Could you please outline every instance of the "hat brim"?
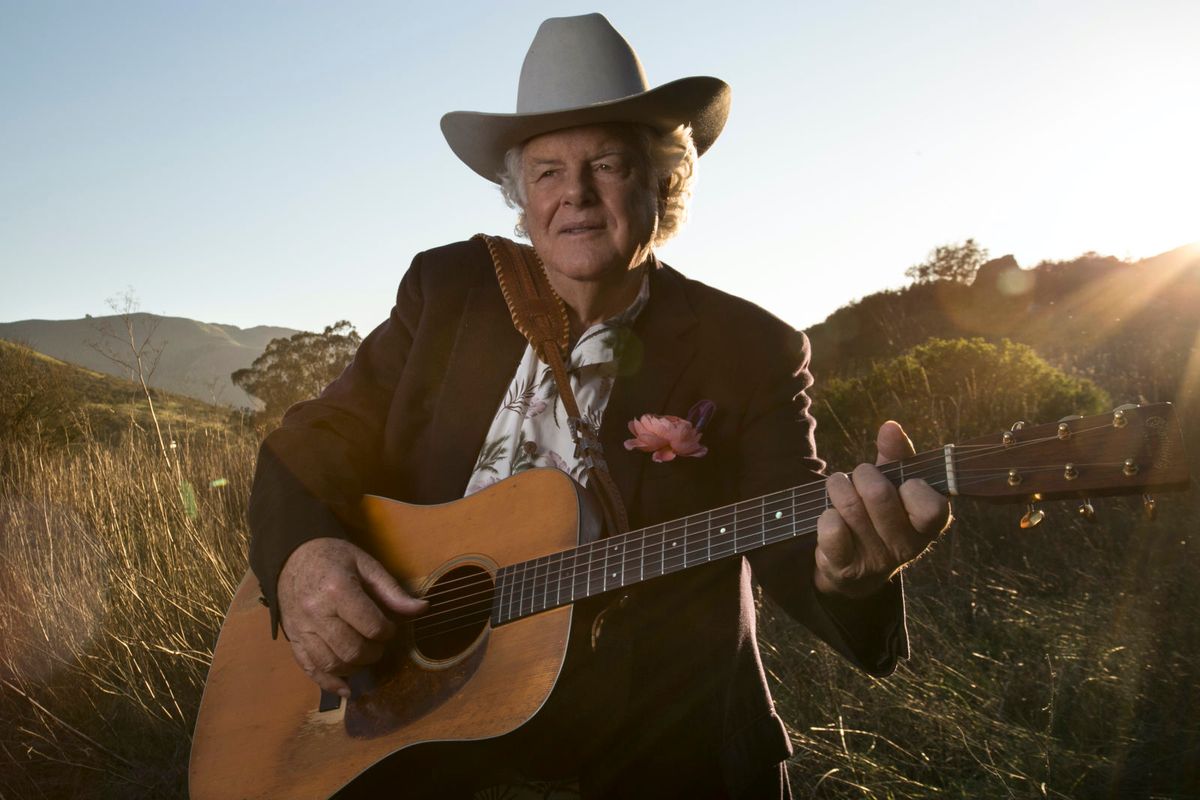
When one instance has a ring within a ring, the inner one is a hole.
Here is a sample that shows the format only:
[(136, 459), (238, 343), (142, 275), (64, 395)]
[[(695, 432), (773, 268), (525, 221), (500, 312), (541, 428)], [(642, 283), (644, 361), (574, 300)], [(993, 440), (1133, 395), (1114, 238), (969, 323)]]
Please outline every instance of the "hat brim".
[(490, 181), (499, 183), (498, 175), (504, 167), (504, 155), (512, 147), (538, 135), (576, 126), (616, 122), (643, 123), (661, 131), (672, 130), (681, 125), (690, 125), (698, 154), (703, 154), (721, 133), (729, 113), (731, 91), (729, 86), (716, 77), (697, 76), (677, 80), (644, 92), (615, 100), (552, 112), (515, 114), (457, 111), (446, 113), (441, 120), (441, 129), (452, 151), (475, 172)]

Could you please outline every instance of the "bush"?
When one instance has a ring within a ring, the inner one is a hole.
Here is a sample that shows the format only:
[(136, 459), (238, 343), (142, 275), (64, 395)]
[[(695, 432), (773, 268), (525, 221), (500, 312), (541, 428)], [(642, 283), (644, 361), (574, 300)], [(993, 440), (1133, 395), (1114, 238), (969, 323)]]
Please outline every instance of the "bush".
[(1031, 347), (1006, 340), (994, 344), (975, 338), (949, 340), (931, 339), (894, 358), (874, 365), (864, 377), (818, 379), (814, 393), (814, 413), (818, 421), (819, 440), (825, 457), (833, 464), (850, 466), (863, 460), (874, 460), (874, 441), (879, 424), (888, 419), (898, 419), (921, 450), (967, 438), (1008, 429), (1018, 419), (1036, 423), (1053, 421), (1070, 414), (1097, 414), (1110, 407), (1107, 395), (1089, 380), (1069, 376), (1044, 361)]

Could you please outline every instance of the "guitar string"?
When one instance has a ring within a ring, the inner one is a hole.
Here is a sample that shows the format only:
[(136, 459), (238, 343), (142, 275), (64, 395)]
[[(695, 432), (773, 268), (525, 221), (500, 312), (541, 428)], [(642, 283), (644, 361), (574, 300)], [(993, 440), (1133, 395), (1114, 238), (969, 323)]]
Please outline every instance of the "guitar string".
[[(443, 614), (459, 612), (469, 608), (475, 609), (469, 613), (439, 620), (435, 623), (425, 625), (422, 632), (427, 636), (438, 636), (450, 633), (456, 630), (486, 621), (489, 617), (495, 595), (490, 586), (483, 594), (487, 595), (487, 601), (478, 601), (470, 605), (454, 605), (439, 613)], [(748, 535), (760, 540), (760, 547), (812, 534), (814, 530), (789, 530), (785, 535), (779, 536), (773, 535), (776, 531), (795, 528), (797, 524), (810, 525), (816, 520), (815, 516), (802, 519), (795, 519), (795, 524), (789, 521), (774, 527), (766, 527), (761, 535), (752, 530)], [(686, 552), (683, 565), (673, 564), (658, 574), (650, 577), (658, 577), (695, 566), (729, 557), (745, 551), (738, 551), (739, 544), (734, 540), (732, 549), (713, 555), (706, 556), (703, 562), (687, 564)], [(548, 604), (536, 609), (536, 597), (522, 592), (521, 607), (528, 599), (531, 610), (527, 612), (519, 612), (519, 616), (514, 616), (510, 619), (516, 619), (576, 601), (574, 597), (567, 601), (556, 600), (553, 604)], [(427, 629), (448, 624), (471, 617), (475, 621), (465, 626), (459, 626), (430, 634)], [(608, 587), (595, 593), (600, 594), (622, 588), (626, 583), (618, 586)], [(418, 624), (432, 619), (436, 614), (422, 617), (415, 621)], [(589, 567), (588, 572), (595, 571), (599, 567)], [(544, 597), (549, 594), (548, 589), (542, 592)], [(987, 478), (969, 482), (974, 483), (980, 480), (991, 480)], [(731, 543), (725, 543), (722, 547), (726, 547)], [(627, 558), (623, 557), (623, 566)], [(1002, 470), (995, 474), (1003, 474)], [(770, 540), (766, 541), (769, 533)], [(543, 579), (543, 575), (536, 578)], [(561, 593), (556, 593), (556, 597)]]
[[(619, 553), (619, 572), (607, 573), (614, 566), (589, 557), (581, 570), (578, 560), (570, 567), (557, 569), (549, 569), (550, 561), (544, 574), (538, 574), (539, 566), (534, 564), (532, 574), (512, 582), (509, 591), (520, 612), (527, 603), (533, 611), (541, 594), (542, 611), (562, 604), (563, 578), (568, 575), (569, 603), (579, 599), (575, 596), (580, 578), (584, 578), (584, 596), (591, 596), (591, 581), (602, 587), (596, 594), (627, 586), (625, 576), (631, 572), (630, 567), (636, 565), (640, 582), (646, 572), (645, 540), (640, 551), (631, 561), (628, 544), (612, 548)], [(681, 538), (684, 542), (682, 551), (668, 555), (665, 548), (669, 537), (665, 529), (661, 534), (664, 538), (658, 545), (657, 572), (656, 577), (747, 551), (797, 535), (796, 528), (811, 526), (819, 517), (820, 512), (802, 506), (786, 517), (763, 523), (756, 519), (749, 530), (736, 523), (731, 535), (722, 540), (704, 539), (705, 556), (699, 558), (699, 548), (692, 547), (687, 540), (697, 536), (683, 529)], [(432, 592), (425, 597), (443, 608), (419, 619), (426, 628), (449, 621), (438, 617), (489, 612), (495, 601), (497, 591), (504, 592), (504, 585), (494, 586), (490, 575), (482, 575), (470, 584), (457, 587), (454, 599), (437, 600), (447, 592)], [(992, 479), (984, 476), (966, 482), (973, 483)], [(781, 530), (789, 531), (782, 538), (774, 535)], [(618, 579), (616, 586), (608, 586), (609, 579)], [(552, 587), (555, 599), (553, 603), (548, 602)], [(699, 559), (689, 565), (694, 553)], [(782, 499), (776, 502), (786, 506), (786, 500)]]
[[(909, 459), (882, 465), (881, 470), (888, 478), (898, 475), (908, 478), (929, 478), (943, 473), (945, 469), (945, 451), (927, 451)], [(1058, 436), (1048, 436), (1040, 439), (1030, 440), (1008, 446), (983, 444), (963, 447), (976, 447), (990, 452), (964, 456), (955, 459), (957, 473), (957, 465), (981, 456), (1004, 449), (1010, 450), (1054, 440)], [(743, 501), (692, 516), (710, 516), (723, 513), (737, 513), (737, 506), (748, 505), (762, 505), (763, 501), (775, 495), (783, 495), (800, 490), (798, 486), (783, 491)], [(611, 537), (572, 549), (577, 552), (586, 550), (592, 545), (611, 543), (619, 537)], [(476, 576), (465, 576), (440, 583), (438, 588), (444, 588), (458, 581), (470, 580)], [(665, 525), (685, 523), (689, 517), (658, 524)], [(825, 496), (824, 481), (820, 487), (811, 491)], [(655, 526), (621, 535), (626, 537), (646, 531)], [(1078, 434), (1095, 429), (1081, 429)], [(960, 452), (960, 446), (956, 446), (956, 453)]]
[[(945, 468), (945, 455), (936, 451), (928, 451), (910, 459), (885, 465), (880, 469), (889, 477), (899, 474), (906, 478), (929, 478), (942, 475)], [(712, 517), (727, 514), (737, 515), (739, 506), (748, 505), (762, 507), (768, 498), (776, 497), (770, 502), (787, 502), (785, 495), (796, 492), (800, 487), (787, 490), (758, 498), (743, 501), (718, 509), (681, 519), (658, 524), (664, 526), (677, 525), (687, 526), (688, 520), (698, 516)], [(976, 471), (972, 468), (961, 469), (957, 466), (1000, 450), (1012, 450), (1056, 440), (1058, 435), (1054, 435), (1017, 443), (1006, 447), (1002, 444), (996, 445), (976, 445), (975, 447), (987, 451), (955, 459), (957, 473), (969, 473)], [(620, 542), (621, 537), (610, 538), (561, 552), (563, 554), (575, 552), (575, 561), (586, 551), (589, 562), (599, 556), (598, 550), (602, 547), (606, 549), (610, 546), (619, 549), (613, 542)], [(437, 586), (440, 591), (427, 594), (426, 599), (451, 590), (458, 591), (452, 585), (459, 581), (480, 580), (478, 576), (469, 575), (443, 582)], [(1075, 435), (1112, 428), (1110, 424), (1075, 430)], [(632, 536), (648, 532), (654, 525), (644, 529), (623, 534), (624, 544), (628, 544)], [(819, 503), (824, 503), (825, 488), (823, 481), (821, 487), (807, 492), (822, 495), (821, 499), (813, 499)], [(1040, 467), (1026, 468), (1026, 472), (1057, 470), (1059, 465)], [(1078, 467), (1109, 466), (1106, 464), (1077, 464)], [(539, 579), (555, 577), (551, 572)], [(546, 558), (560, 555), (560, 559), (567, 557), (556, 553)], [(520, 564), (538, 560), (532, 559)], [(572, 571), (577, 571), (577, 567), (573, 566)], [(796, 498), (792, 497), (793, 505)]]
[[(884, 473), (899, 473), (903, 476), (903, 471), (906, 466), (910, 473), (907, 477), (925, 477), (941, 472), (944, 467), (944, 457), (940, 457), (937, 451), (928, 451), (928, 453), (902, 462), (894, 462), (881, 468)], [(586, 572), (590, 583), (590, 573), (608, 569), (605, 565), (593, 563), (598, 553), (599, 545), (607, 550), (611, 546), (614, 551), (622, 551), (622, 559), (621, 568), (623, 573), (628, 557), (622, 548), (626, 548), (631, 541), (633, 535), (642, 534), (643, 538), (648, 535), (659, 535), (649, 531), (656, 525), (649, 528), (623, 535), (624, 541), (618, 544), (613, 544), (613, 538), (594, 543), (590, 547), (576, 548), (577, 553), (588, 551), (587, 559), (588, 565)], [(685, 542), (683, 556), (685, 565), (688, 557), (686, 540), (690, 535), (686, 529), (689, 520), (697, 516), (707, 517), (710, 525), (713, 515), (733, 514), (735, 518), (734, 527), (738, 525), (736, 518), (739, 506), (747, 504), (754, 504), (754, 501), (741, 501), (725, 508), (732, 508), (732, 512), (719, 509), (679, 520), (661, 524), (663, 528), (662, 535), (666, 536), (673, 522), (676, 526), (682, 524), (682, 531)], [(494, 591), (490, 574), (483, 576), (468, 576), (443, 583), (437, 592), (432, 592), (426, 595), (427, 600), (447, 593), (446, 585), (457, 581), (472, 580), (474, 582), (451, 590), (460, 593), (465, 589), (469, 589), (475, 586), (487, 586), (483, 593), (494, 598)], [(1006, 449), (1010, 452), (1014, 449), (1051, 441), (1058, 438), (1056, 433), (1054, 436), (1048, 436), (1027, 440), (1010, 445), (1006, 447), (1002, 444), (998, 445), (974, 445), (975, 448), (985, 452), (959, 459), (958, 463), (973, 460), (989, 452), (996, 452)], [(790, 490), (786, 490), (759, 498), (757, 505), (765, 510), (768, 501), (773, 504), (780, 503), (786, 503), (790, 500), (793, 507), (792, 520), (796, 521), (797, 516), (794, 502), (798, 499), (795, 491), (800, 487), (796, 487)], [(533, 560), (534, 575), (532, 577), (532, 584), (535, 589), (540, 585), (547, 586), (542, 592), (543, 596), (548, 595), (548, 583), (556, 578), (559, 582), (560, 587), (556, 594), (561, 594), (561, 586), (562, 576), (567, 571), (560, 568), (554, 571), (548, 571), (543, 575), (537, 575), (537, 560)], [(1072, 433), (1077, 436), (1102, 430), (1111, 430), (1111, 426), (1108, 422), (1100, 425), (1078, 429)], [(728, 553), (717, 556), (719, 558), (736, 553), (740, 545), (738, 541), (739, 533), (735, 530), (732, 544), (733, 550)], [(1026, 468), (1026, 472), (1033, 472), (1059, 469), (1058, 465), (1050, 465), (1040, 467)], [(764, 528), (763, 531), (751, 531), (747, 534), (752, 537), (756, 535), (762, 540), (768, 528)], [(577, 578), (579, 574), (578, 563), (574, 563), (570, 569), (573, 578)], [(711, 555), (712, 541), (705, 541), (706, 548), (709, 552), (705, 560), (714, 560)], [(526, 598), (526, 588), (523, 584), (519, 589), (521, 593), (520, 605), (523, 605)], [(459, 610), (465, 607), (459, 603), (441, 614), (448, 613), (452, 610)], [(1079, 467), (1104, 466), (1111, 466), (1107, 464), (1080, 464)], [(474, 595), (467, 595), (456, 599), (461, 603)], [(420, 618), (422, 620), (432, 620), (437, 613)], [(536, 600), (536, 596), (530, 595), (529, 600), (532, 607)], [(995, 470), (990, 473), (994, 475), (1002, 474), (1004, 470)], [(602, 585), (607, 586), (608, 577), (602, 577)], [(978, 469), (967, 469), (963, 472), (971, 472), (982, 471)], [(930, 467), (936, 467), (935, 473), (929, 473)], [(711, 530), (703, 532), (711, 538)], [(522, 584), (530, 579), (522, 576)], [(827, 499), (820, 501), (827, 507)], [(824, 496), (824, 485), (819, 491)], [(560, 564), (566, 557), (560, 555)], [(580, 556), (576, 555), (573, 560), (577, 562)], [(804, 507), (806, 501), (802, 500), (800, 506)], [(957, 452), (966, 448), (956, 448)], [(532, 562), (528, 561), (520, 563), (528, 564)], [(641, 542), (644, 550), (645, 542)], [(720, 544), (717, 546), (722, 547), (727, 545)], [(807, 494), (814, 494), (811, 490)], [(787, 498), (788, 493), (793, 496)], [(757, 527), (758, 521), (753, 524)], [(663, 564), (667, 563), (664, 557)], [(644, 556), (642, 567), (644, 568)]]
[[(490, 587), (482, 592), (486, 597), (467, 606), (453, 605), (444, 611), (418, 618), (413, 622), (414, 632), (418, 632), (423, 639), (433, 638), (485, 624), (490, 621), (496, 593)], [(794, 525), (790, 522), (765, 531), (762, 540), (756, 532), (752, 536), (757, 543), (756, 548), (813, 535), (816, 517), (796, 521), (806, 529), (793, 531)], [(582, 597), (555, 603), (538, 608), (534, 602), (536, 598), (523, 594), (519, 606), (529, 602), (531, 611), (521, 611), (509, 617), (506, 621), (513, 621), (609, 591), (616, 591), (625, 585), (611, 587)], [(647, 580), (672, 574), (686, 569), (737, 555), (740, 551), (735, 548), (693, 564), (674, 564), (656, 575), (648, 576)], [(456, 614), (447, 618), (429, 622), (437, 614)], [(788, 531), (782, 535), (775, 534), (782, 530)], [(454, 624), (464, 620), (470, 620), (462, 624)]]
[[(523, 607), (527, 598), (532, 609), (536, 602), (536, 591), (541, 587), (541, 593), (544, 599), (549, 593), (549, 584), (555, 580), (559, 582), (559, 587), (556, 591), (556, 597), (561, 595), (562, 576), (569, 572), (572, 577), (572, 594), (575, 589), (574, 585), (581, 573), (578, 562), (581, 554), (587, 553), (586, 559), (587, 567), (581, 572), (589, 585), (594, 572), (607, 572), (608, 567), (604, 564), (596, 563), (600, 546), (607, 550), (611, 545), (613, 551), (621, 551), (621, 573), (623, 577), (628, 560), (627, 550), (633, 536), (642, 533), (643, 537), (652, 535), (657, 536), (658, 532), (650, 533), (656, 525), (649, 528), (625, 534), (624, 541), (613, 545), (613, 538), (594, 543), (590, 547), (576, 548), (577, 555), (572, 558), (574, 562), (570, 568), (566, 569), (560, 568), (566, 557), (559, 554), (554, 554), (545, 558), (551, 558), (555, 555), (560, 555), (560, 566), (557, 570), (549, 570), (544, 574), (537, 574), (538, 566), (535, 560), (520, 563), (528, 564), (532, 563), (534, 575), (528, 577), (523, 575), (521, 579), (522, 586), (513, 585), (513, 591), (520, 592), (520, 598), (518, 602), (518, 608)], [(495, 597), (495, 592), (498, 587), (493, 587), (492, 575), (482, 576), (467, 576), (447, 583), (464, 580), (474, 580), (471, 584), (464, 585), (453, 589), (457, 594), (475, 587), (482, 587), (482, 591), (456, 598), (457, 603), (449, 607), (444, 611), (425, 616), (419, 619), (426, 621), (427, 626), (437, 616), (456, 612), (468, 607), (462, 602), (481, 595), (488, 598), (487, 603), (489, 609)], [(757, 505), (765, 510), (768, 500), (772, 504), (786, 504), (790, 502), (794, 507), (789, 521), (785, 522), (785, 527), (799, 521), (799, 515), (807, 511), (805, 507), (806, 503), (802, 500), (799, 508), (795, 508), (797, 498), (795, 489), (764, 496)], [(710, 540), (705, 540), (705, 549), (709, 552), (705, 557), (706, 562), (737, 553), (741, 545), (742, 532), (737, 530), (738, 524), (736, 520), (737, 507), (753, 501), (744, 501), (733, 505), (733, 512), (728, 511), (720, 513), (733, 513), (735, 517), (734, 525), (735, 529), (732, 541), (716, 545), (722, 548), (732, 545), (733, 549), (726, 553), (722, 553), (714, 558), (711, 554), (711, 530), (704, 531), (703, 535), (708, 536)], [(665, 538), (668, 533), (682, 533), (685, 543), (682, 555), (685, 566), (689, 557), (687, 550), (687, 539), (696, 535), (687, 531), (688, 520), (695, 517), (684, 518), (684, 519), (661, 524), (663, 528), (661, 533)], [(1010, 445), (1007, 449), (1011, 450), (1015, 447), (1026, 446), (1056, 439), (1058, 436), (1048, 436), (1041, 439), (1029, 440), (1018, 445)], [(750, 530), (744, 534), (752, 539), (756, 537), (762, 540), (771, 528), (767, 526), (762, 531)], [(1027, 468), (1027, 472), (1032, 472), (1053, 470), (1057, 471), (1060, 467), (1055, 464), (1041, 467)], [(433, 602), (434, 598), (447, 593), (444, 583), (438, 591), (429, 593), (425, 597)], [(608, 575), (600, 575), (597, 582), (606, 588), (597, 593), (610, 590), (607, 586)], [(911, 471), (910, 477), (926, 477), (927, 468)], [(910, 467), (917, 461), (923, 461), (932, 466), (935, 459), (931, 458), (910, 460), (905, 464)], [(1109, 428), (1107, 424), (1088, 429), (1081, 429), (1075, 432), (1077, 434)], [(1104, 466), (1118, 466), (1114, 463), (1098, 463), (1094, 464), (1080, 464), (1079, 467)], [(1003, 474), (1003, 469), (991, 471), (987, 470), (982, 471), (989, 472), (989, 476), (980, 480), (990, 480), (992, 475)], [(714, 514), (719, 515), (719, 509), (709, 513), (695, 516), (707, 516), (711, 525), (711, 519)], [(663, 565), (680, 557), (672, 556), (668, 559), (660, 556), (660, 560)], [(668, 567), (664, 567), (664, 572), (659, 574), (667, 574), (666, 569), (678, 570), (678, 565), (673, 563)], [(940, 473), (944, 462), (937, 458), (938, 463), (936, 472)], [(985, 448), (994, 451), (1005, 448), (1001, 446), (989, 446)], [(898, 473), (900, 465), (894, 463), (895, 469), (889, 469), (884, 472), (894, 471)], [(644, 551), (640, 567), (644, 571)], [(827, 507), (827, 501), (822, 500), (817, 502)], [(535, 593), (528, 593), (526, 588), (533, 588)], [(447, 620), (441, 620), (433, 624), (444, 624)], [(977, 469), (963, 470), (969, 472), (981, 471)], [(760, 523), (756, 519), (754, 523), (755, 529)], [(504, 576), (497, 582), (504, 583)], [(980, 481), (976, 480), (968, 482), (972, 484)], [(643, 551), (646, 542), (642, 541)], [(542, 610), (551, 607), (544, 605)], [(963, 460), (974, 460), (969, 457)], [(530, 586), (523, 585), (528, 581)], [(549, 560), (545, 566), (549, 567)], [(945, 482), (939, 479), (939, 483)], [(790, 493), (792, 497), (786, 497)], [(572, 551), (562, 551), (567, 553)], [(511, 573), (507, 577), (512, 577)]]

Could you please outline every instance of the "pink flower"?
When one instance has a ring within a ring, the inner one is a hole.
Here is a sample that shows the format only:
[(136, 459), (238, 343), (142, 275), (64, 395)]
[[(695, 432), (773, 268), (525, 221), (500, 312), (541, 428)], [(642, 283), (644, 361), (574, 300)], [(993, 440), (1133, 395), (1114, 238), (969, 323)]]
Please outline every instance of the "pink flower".
[(707, 454), (707, 448), (699, 444), (701, 434), (689, 421), (675, 416), (647, 414), (628, 422), (628, 428), (635, 438), (626, 440), (623, 446), (628, 450), (635, 450), (652, 453), (652, 459), (659, 463), (671, 461), (677, 456), (688, 457), (701, 457)]

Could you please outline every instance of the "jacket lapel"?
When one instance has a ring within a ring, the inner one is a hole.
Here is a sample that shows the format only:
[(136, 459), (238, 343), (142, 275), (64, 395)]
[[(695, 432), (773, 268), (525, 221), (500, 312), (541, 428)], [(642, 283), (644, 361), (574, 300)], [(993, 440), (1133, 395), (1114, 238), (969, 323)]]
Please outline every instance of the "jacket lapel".
[[(636, 417), (648, 413), (663, 414), (671, 391), (695, 356), (696, 343), (688, 334), (698, 321), (684, 290), (685, 279), (676, 271), (664, 265), (652, 272), (649, 301), (634, 324), (635, 343), (628, 362), (622, 361), (621, 374), (616, 381), (603, 419), (600, 438), (609, 467), (627, 507), (632, 509), (637, 499), (642, 473), (649, 456), (645, 453), (625, 450), (623, 443), (630, 435), (627, 424)], [(636, 355), (640, 343), (640, 362)]]
[(428, 502), (445, 502), (460, 497), (471, 476), (483, 442), (526, 343), (515, 327), (497, 283), (470, 289), (447, 368), (441, 396), (432, 423), (431, 460), (427, 478)]

